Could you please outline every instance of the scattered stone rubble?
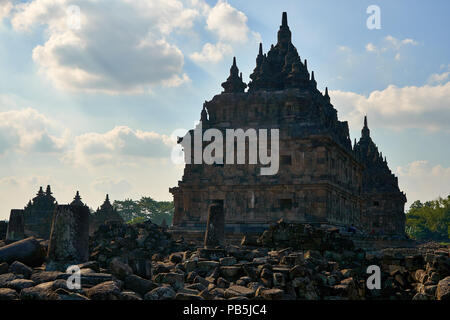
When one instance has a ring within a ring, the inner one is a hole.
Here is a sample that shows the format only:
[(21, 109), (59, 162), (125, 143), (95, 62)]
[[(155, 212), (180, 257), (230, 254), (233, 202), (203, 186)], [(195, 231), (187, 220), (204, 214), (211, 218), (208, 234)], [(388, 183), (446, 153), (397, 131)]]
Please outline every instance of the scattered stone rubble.
[[(70, 289), (66, 281), (70, 275), (61, 270), (48, 271), (45, 265), (22, 263), (23, 255), (13, 259), (11, 247), (23, 245), (23, 241), (36, 245), (35, 251), (41, 252), (47, 243), (30, 238), (5, 246), (0, 240), (0, 300), (26, 299), (49, 300), (147, 300), (171, 299), (184, 300), (212, 300), (216, 299), (241, 300), (292, 300), (296, 299), (317, 300), (372, 300), (377, 299), (412, 300), (450, 300), (450, 266), (449, 247), (436, 244), (405, 249), (389, 249), (373, 252), (366, 252), (362, 249), (356, 250), (333, 229), (321, 230), (311, 226), (291, 226), (280, 221), (278, 226), (273, 227), (258, 238), (259, 245), (229, 245), (213, 248), (198, 248), (193, 244), (173, 240), (163, 229), (150, 222), (133, 225), (125, 225), (112, 222), (101, 226), (90, 240), (90, 254), (89, 261), (77, 264), (81, 270), (81, 289)], [(378, 265), (381, 269), (381, 290), (370, 290), (366, 288), (367, 272), (368, 265)], [(279, 230), (292, 230), (288, 237), (281, 237)], [(303, 241), (300, 245), (290, 237), (294, 235)], [(4, 251), (10, 251), (9, 258), (5, 259)]]

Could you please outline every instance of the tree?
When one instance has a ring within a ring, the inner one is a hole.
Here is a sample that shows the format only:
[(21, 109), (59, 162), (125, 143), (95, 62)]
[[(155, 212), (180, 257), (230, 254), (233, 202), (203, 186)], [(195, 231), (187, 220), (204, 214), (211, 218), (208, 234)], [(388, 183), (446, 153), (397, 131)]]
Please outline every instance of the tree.
[(440, 197), (436, 200), (428, 201), (422, 204), (419, 200), (415, 201), (411, 206), (406, 216), (406, 231), (412, 238), (420, 240), (431, 240), (448, 242), (450, 237), (450, 195), (445, 199)]
[(126, 222), (133, 223), (142, 222), (149, 219), (154, 223), (161, 225), (164, 219), (169, 226), (171, 224), (174, 210), (173, 202), (169, 201), (157, 201), (150, 197), (142, 197), (141, 199), (136, 201), (131, 199), (125, 199), (124, 201), (120, 201), (116, 200), (113, 204), (117, 209), (118, 212)]
[(161, 225), (164, 219), (169, 226), (171, 224), (174, 210), (173, 202), (167, 201), (156, 201), (150, 197), (142, 197), (139, 201), (139, 205), (143, 211), (151, 221), (159, 225)]
[(141, 211), (139, 204), (131, 199), (126, 199), (122, 201), (116, 200), (113, 203), (113, 205), (124, 220), (125, 221), (129, 221), (135, 218), (140, 217), (145, 217), (145, 216)]

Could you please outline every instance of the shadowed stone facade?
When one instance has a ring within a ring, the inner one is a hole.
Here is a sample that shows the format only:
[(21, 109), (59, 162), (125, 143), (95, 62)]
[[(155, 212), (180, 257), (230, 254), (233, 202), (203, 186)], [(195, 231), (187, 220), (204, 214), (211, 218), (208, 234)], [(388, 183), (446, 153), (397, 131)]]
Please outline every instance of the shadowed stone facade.
[(355, 156), (364, 166), (362, 185), (363, 216), (362, 225), (367, 232), (373, 232), (377, 234), (404, 234), (405, 222), (404, 206), (407, 200), (405, 194), (401, 192), (398, 186), (398, 179), (391, 171), (388, 166), (387, 161), (378, 150), (377, 146), (370, 137), (370, 130), (367, 124), (367, 117), (365, 117), (361, 137), (358, 143), (355, 143), (354, 150)]
[[(261, 164), (193, 164), (193, 154), (190, 163), (186, 164), (182, 180), (169, 191), (173, 194), (175, 209), (173, 223), (173, 232), (189, 233), (205, 231), (209, 204), (222, 202), (227, 232), (236, 234), (260, 232), (270, 224), (282, 218), (288, 223), (320, 223), (347, 226), (352, 224), (362, 227), (370, 223), (372, 211), (364, 208), (376, 197), (392, 203), (377, 187), (373, 195), (363, 194), (363, 172), (365, 165), (370, 169), (372, 163), (360, 161), (352, 147), (347, 122), (338, 120), (336, 110), (330, 102), (327, 88), (323, 95), (317, 88), (314, 72), (309, 73), (306, 60), (302, 61), (292, 41), (286, 13), (283, 13), (282, 22), (279, 30), (277, 43), (265, 55), (261, 44), (247, 92), (235, 59), (230, 70), (230, 75), (222, 85), (225, 91), (204, 103), (200, 118), (203, 131), (212, 128), (219, 129), (225, 138), (225, 129), (279, 129), (280, 168), (276, 175), (260, 175)], [(385, 212), (388, 219), (398, 219), (399, 206), (395, 215)], [(391, 224), (396, 224), (395, 233), (404, 222), (403, 218)], [(209, 144), (203, 141), (203, 147)]]

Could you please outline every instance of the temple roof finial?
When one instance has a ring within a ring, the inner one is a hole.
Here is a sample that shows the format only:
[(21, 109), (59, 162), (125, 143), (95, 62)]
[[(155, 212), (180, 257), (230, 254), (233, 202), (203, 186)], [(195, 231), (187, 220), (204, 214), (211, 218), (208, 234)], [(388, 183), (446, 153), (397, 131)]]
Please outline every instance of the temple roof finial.
[(46, 195), (51, 195), (52, 194), (50, 185), (47, 185), (46, 191)]
[(242, 80), (242, 73), (240, 76), (236, 61), (236, 57), (233, 57), (233, 64), (230, 69), (230, 74), (226, 81), (222, 83), (222, 87), (226, 90), (223, 91), (226, 93), (245, 92), (244, 91), (247, 86)]
[(71, 203), (71, 205), (78, 205), (82, 206), (84, 205), (82, 201), (81, 202), (81, 198), (79, 192), (80, 191), (76, 191), (76, 194)]
[(365, 115), (364, 118), (364, 126), (361, 132), (362, 132), (362, 137), (370, 137), (370, 131), (367, 124), (367, 115)]
[(286, 27), (288, 26), (287, 17), (287, 12), (283, 12), (282, 15), (282, 26), (286, 26)]
[(291, 42), (291, 32), (287, 23), (287, 13), (283, 11), (282, 18), (282, 23), (278, 32), (278, 44), (282, 46), (285, 50), (287, 47)]
[(263, 53), (262, 43), (260, 43), (259, 46), (259, 55), (262, 55)]
[(315, 88), (317, 87), (317, 83), (315, 79), (315, 75), (313, 70), (311, 73), (311, 80), (310, 80), (313, 87)]
[(330, 97), (328, 91), (328, 87), (325, 88), (325, 92), (324, 96), (328, 102), (330, 101)]

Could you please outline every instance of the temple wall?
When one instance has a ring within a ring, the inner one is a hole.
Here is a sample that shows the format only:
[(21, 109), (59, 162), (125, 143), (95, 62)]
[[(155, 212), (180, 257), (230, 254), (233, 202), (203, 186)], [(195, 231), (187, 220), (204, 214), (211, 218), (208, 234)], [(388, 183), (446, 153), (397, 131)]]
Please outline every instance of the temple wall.
[(189, 229), (198, 229), (206, 223), (208, 206), (214, 201), (223, 200), (225, 221), (228, 226), (243, 224), (258, 226), (265, 226), (282, 218), (289, 222), (308, 223), (331, 223), (343, 225), (360, 224), (361, 206), (359, 195), (362, 169), (352, 156), (324, 135), (301, 139), (284, 139), (280, 141), (280, 167), (277, 175), (269, 176), (258, 176), (259, 165), (187, 165), (185, 175), (178, 188), (170, 189), (174, 196), (175, 214), (173, 222), (175, 227), (184, 226)]

